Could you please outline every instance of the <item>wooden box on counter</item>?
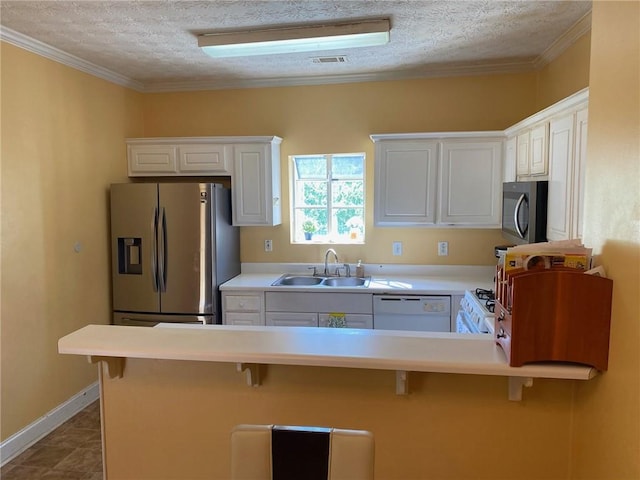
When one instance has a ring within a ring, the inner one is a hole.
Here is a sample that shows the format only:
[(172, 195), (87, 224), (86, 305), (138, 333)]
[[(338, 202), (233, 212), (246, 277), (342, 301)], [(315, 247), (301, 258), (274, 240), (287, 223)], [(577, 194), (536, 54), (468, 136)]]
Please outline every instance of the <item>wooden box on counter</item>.
[(499, 267), (496, 279), (495, 338), (506, 354), (510, 366), (521, 366), (527, 363), (553, 361), (586, 364), (602, 371), (607, 369), (612, 295), (612, 280), (571, 269), (558, 269), (506, 272)]

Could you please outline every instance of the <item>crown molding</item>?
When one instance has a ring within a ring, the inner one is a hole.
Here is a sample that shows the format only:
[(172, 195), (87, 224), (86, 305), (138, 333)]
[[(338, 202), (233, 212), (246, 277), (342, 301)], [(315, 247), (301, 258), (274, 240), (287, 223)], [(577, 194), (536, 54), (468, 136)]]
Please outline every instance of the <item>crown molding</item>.
[(144, 84), (117, 73), (84, 60), (37, 40), (10, 29), (3, 26), (0, 29), (0, 40), (4, 41), (18, 47), (65, 65), (116, 84), (142, 92), (144, 90)]
[(537, 71), (558, 57), (578, 40), (578, 39), (591, 30), (592, 17), (592, 13), (590, 10), (582, 17), (568, 30), (551, 44), (536, 60), (533, 65)]
[(591, 12), (588, 12), (539, 56), (535, 58), (498, 61), (487, 64), (445, 64), (431, 65), (421, 69), (390, 72), (374, 72), (361, 74), (326, 76), (276, 77), (261, 79), (202, 80), (175, 82), (153, 82), (143, 83), (81, 59), (37, 40), (5, 27), (0, 27), (0, 40), (113, 83), (144, 93), (178, 92), (183, 91), (216, 90), (280, 87), (307, 86), (351, 83), (389, 81), (442, 77), (490, 75), (495, 74), (524, 73), (538, 70), (556, 58), (591, 29)]
[(304, 86), (387, 81), (456, 76), (468, 76), (530, 72), (534, 70), (534, 61), (526, 61), (489, 64), (467, 65), (446, 65), (430, 66), (424, 69), (389, 72), (376, 72), (348, 75), (287, 77), (277, 77), (262, 79), (235, 79), (223, 81), (209, 80), (178, 82), (167, 82), (147, 83), (144, 91), (149, 93), (212, 90)]

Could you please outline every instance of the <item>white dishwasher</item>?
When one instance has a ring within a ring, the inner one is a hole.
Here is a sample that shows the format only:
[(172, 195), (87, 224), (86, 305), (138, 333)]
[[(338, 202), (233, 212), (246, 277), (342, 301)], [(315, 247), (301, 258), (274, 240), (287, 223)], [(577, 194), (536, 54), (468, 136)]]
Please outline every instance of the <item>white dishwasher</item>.
[(373, 295), (374, 329), (417, 331), (450, 332), (450, 326), (451, 296), (378, 295)]

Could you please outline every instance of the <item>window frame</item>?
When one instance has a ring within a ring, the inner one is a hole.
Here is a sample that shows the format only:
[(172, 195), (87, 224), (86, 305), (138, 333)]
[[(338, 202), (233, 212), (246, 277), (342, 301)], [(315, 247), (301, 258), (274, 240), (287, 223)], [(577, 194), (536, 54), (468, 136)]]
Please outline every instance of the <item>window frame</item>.
[[(304, 154), (294, 154), (289, 156), (288, 164), (289, 168), (290, 216), (290, 243), (302, 245), (307, 244), (365, 244), (366, 190), (366, 152), (352, 152), (347, 153)], [(351, 238), (345, 234), (339, 235), (338, 230), (339, 226), (334, 224), (332, 211), (338, 208), (332, 201), (332, 193), (334, 182), (348, 182), (351, 181), (362, 182), (362, 204), (353, 206), (352, 208), (362, 209), (362, 224), (357, 230), (357, 237)], [(297, 221), (296, 211), (303, 208), (320, 209), (326, 211), (327, 223), (327, 234), (309, 240), (296, 238)], [(326, 206), (297, 206), (296, 189), (298, 182), (324, 182), (326, 186)], [(350, 157), (360, 157), (362, 162), (362, 176), (354, 178), (333, 178), (332, 165), (334, 157)], [(311, 177), (304, 179), (297, 179), (296, 160), (304, 158), (324, 158), (326, 167), (326, 177)]]

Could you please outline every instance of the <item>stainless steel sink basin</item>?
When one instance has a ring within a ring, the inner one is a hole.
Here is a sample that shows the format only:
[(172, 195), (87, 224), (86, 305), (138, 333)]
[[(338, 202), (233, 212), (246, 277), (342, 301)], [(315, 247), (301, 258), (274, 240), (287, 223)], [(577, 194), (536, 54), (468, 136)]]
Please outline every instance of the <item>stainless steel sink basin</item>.
[(325, 278), (321, 284), (332, 287), (346, 287), (363, 286), (367, 282), (367, 278), (353, 277), (334, 277), (330, 278)]
[(320, 277), (306, 276), (292, 276), (286, 275), (280, 278), (272, 285), (295, 286), (308, 286), (319, 285), (324, 279)]
[(354, 287), (367, 286), (370, 278), (352, 277), (328, 277), (305, 275), (284, 274), (271, 285), (276, 286), (308, 286), (331, 287)]

